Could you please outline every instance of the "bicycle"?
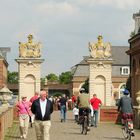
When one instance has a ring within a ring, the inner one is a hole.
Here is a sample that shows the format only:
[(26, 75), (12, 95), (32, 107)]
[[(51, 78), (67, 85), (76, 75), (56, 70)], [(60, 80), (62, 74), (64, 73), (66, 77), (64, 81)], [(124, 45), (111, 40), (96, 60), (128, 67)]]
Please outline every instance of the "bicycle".
[(86, 136), (88, 129), (88, 116), (85, 108), (83, 111), (83, 115), (79, 118), (80, 120), (80, 130), (81, 134), (85, 134)]
[(131, 140), (132, 132), (131, 126), (133, 122), (132, 121), (131, 119), (126, 119), (125, 124), (124, 122), (124, 127), (122, 128), (122, 132), (125, 139), (127, 140)]

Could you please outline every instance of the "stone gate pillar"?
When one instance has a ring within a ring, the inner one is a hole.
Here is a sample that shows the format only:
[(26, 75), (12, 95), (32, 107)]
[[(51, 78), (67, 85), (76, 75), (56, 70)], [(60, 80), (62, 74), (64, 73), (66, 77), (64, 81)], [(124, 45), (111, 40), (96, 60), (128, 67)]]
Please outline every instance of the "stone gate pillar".
[(41, 45), (40, 43), (36, 43), (32, 42), (33, 36), (31, 35), (28, 36), (28, 41), (27, 43), (23, 43), (19, 42), (19, 58), (15, 60), (18, 64), (19, 83), (19, 99), (21, 99), (21, 96), (26, 95), (28, 99), (28, 100), (34, 95), (35, 91), (40, 91), (41, 87), (40, 87), (41, 69), (41, 63), (45, 60), (40, 58), (41, 56), (41, 54), (40, 49)]
[(90, 96), (91, 98), (93, 94), (97, 94), (97, 97), (100, 98), (104, 106), (111, 106), (111, 98), (112, 96), (111, 94), (112, 90), (111, 92), (112, 82), (111, 78), (112, 70), (112, 61), (113, 63), (112, 59), (108, 60), (100, 59), (101, 60), (96, 59), (96, 60), (92, 58), (90, 58), (86, 61), (89, 63), (89, 90)]
[(111, 88), (112, 90), (112, 66), (113, 60), (111, 57), (111, 47), (110, 43), (103, 43), (102, 38), (102, 36), (98, 36), (98, 42), (96, 43), (89, 43), (89, 45), (90, 57), (86, 60), (89, 64), (89, 90), (90, 96), (91, 98), (93, 94), (97, 94), (97, 97), (100, 98), (103, 104), (103, 106), (111, 106), (111, 101), (112, 93)]

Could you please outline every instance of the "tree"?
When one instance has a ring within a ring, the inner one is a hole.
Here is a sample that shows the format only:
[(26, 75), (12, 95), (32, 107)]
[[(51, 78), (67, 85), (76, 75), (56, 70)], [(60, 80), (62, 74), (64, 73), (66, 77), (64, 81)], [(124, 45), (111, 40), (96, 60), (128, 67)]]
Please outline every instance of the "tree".
[(47, 80), (52, 82), (57, 81), (58, 81), (58, 76), (53, 73), (51, 73), (46, 76)]
[(67, 84), (71, 83), (73, 76), (71, 72), (69, 71), (61, 73), (61, 75), (59, 75), (59, 80), (60, 84)]
[(84, 88), (86, 93), (89, 93), (89, 77), (82, 86), (82, 88)]
[(41, 78), (40, 81), (41, 79), (41, 84), (44, 85), (45, 83), (45, 78)]
[(8, 83), (16, 83), (17, 85), (18, 81), (18, 72), (12, 72), (8, 71)]

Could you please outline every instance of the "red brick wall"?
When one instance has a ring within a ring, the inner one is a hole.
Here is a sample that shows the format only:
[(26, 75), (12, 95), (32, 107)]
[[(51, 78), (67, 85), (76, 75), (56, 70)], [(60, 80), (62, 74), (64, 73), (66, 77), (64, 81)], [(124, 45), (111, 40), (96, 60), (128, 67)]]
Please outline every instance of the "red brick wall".
[(121, 83), (126, 83), (128, 78), (128, 76), (124, 77), (112, 77), (112, 83), (114, 87), (114, 88), (118, 88), (119, 87)]
[(4, 59), (0, 59), (0, 89), (4, 84), (7, 85), (7, 69), (8, 65), (6, 61)]
[(112, 107), (103, 107), (102, 109), (101, 107), (100, 114), (100, 121), (103, 122), (112, 122), (116, 123), (120, 122), (120, 115), (117, 110), (118, 109), (114, 107), (110, 108)]

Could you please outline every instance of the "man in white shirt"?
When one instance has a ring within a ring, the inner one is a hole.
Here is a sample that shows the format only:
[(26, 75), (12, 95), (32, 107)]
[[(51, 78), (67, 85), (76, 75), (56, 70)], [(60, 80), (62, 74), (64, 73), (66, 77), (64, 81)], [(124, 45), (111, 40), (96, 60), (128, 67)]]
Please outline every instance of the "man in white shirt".
[(35, 113), (35, 127), (37, 138), (37, 140), (50, 140), (49, 132), (51, 125), (50, 116), (53, 111), (53, 107), (52, 103), (48, 98), (48, 92), (47, 92), (44, 90), (40, 92), (40, 97), (32, 103), (31, 110), (34, 115)]

